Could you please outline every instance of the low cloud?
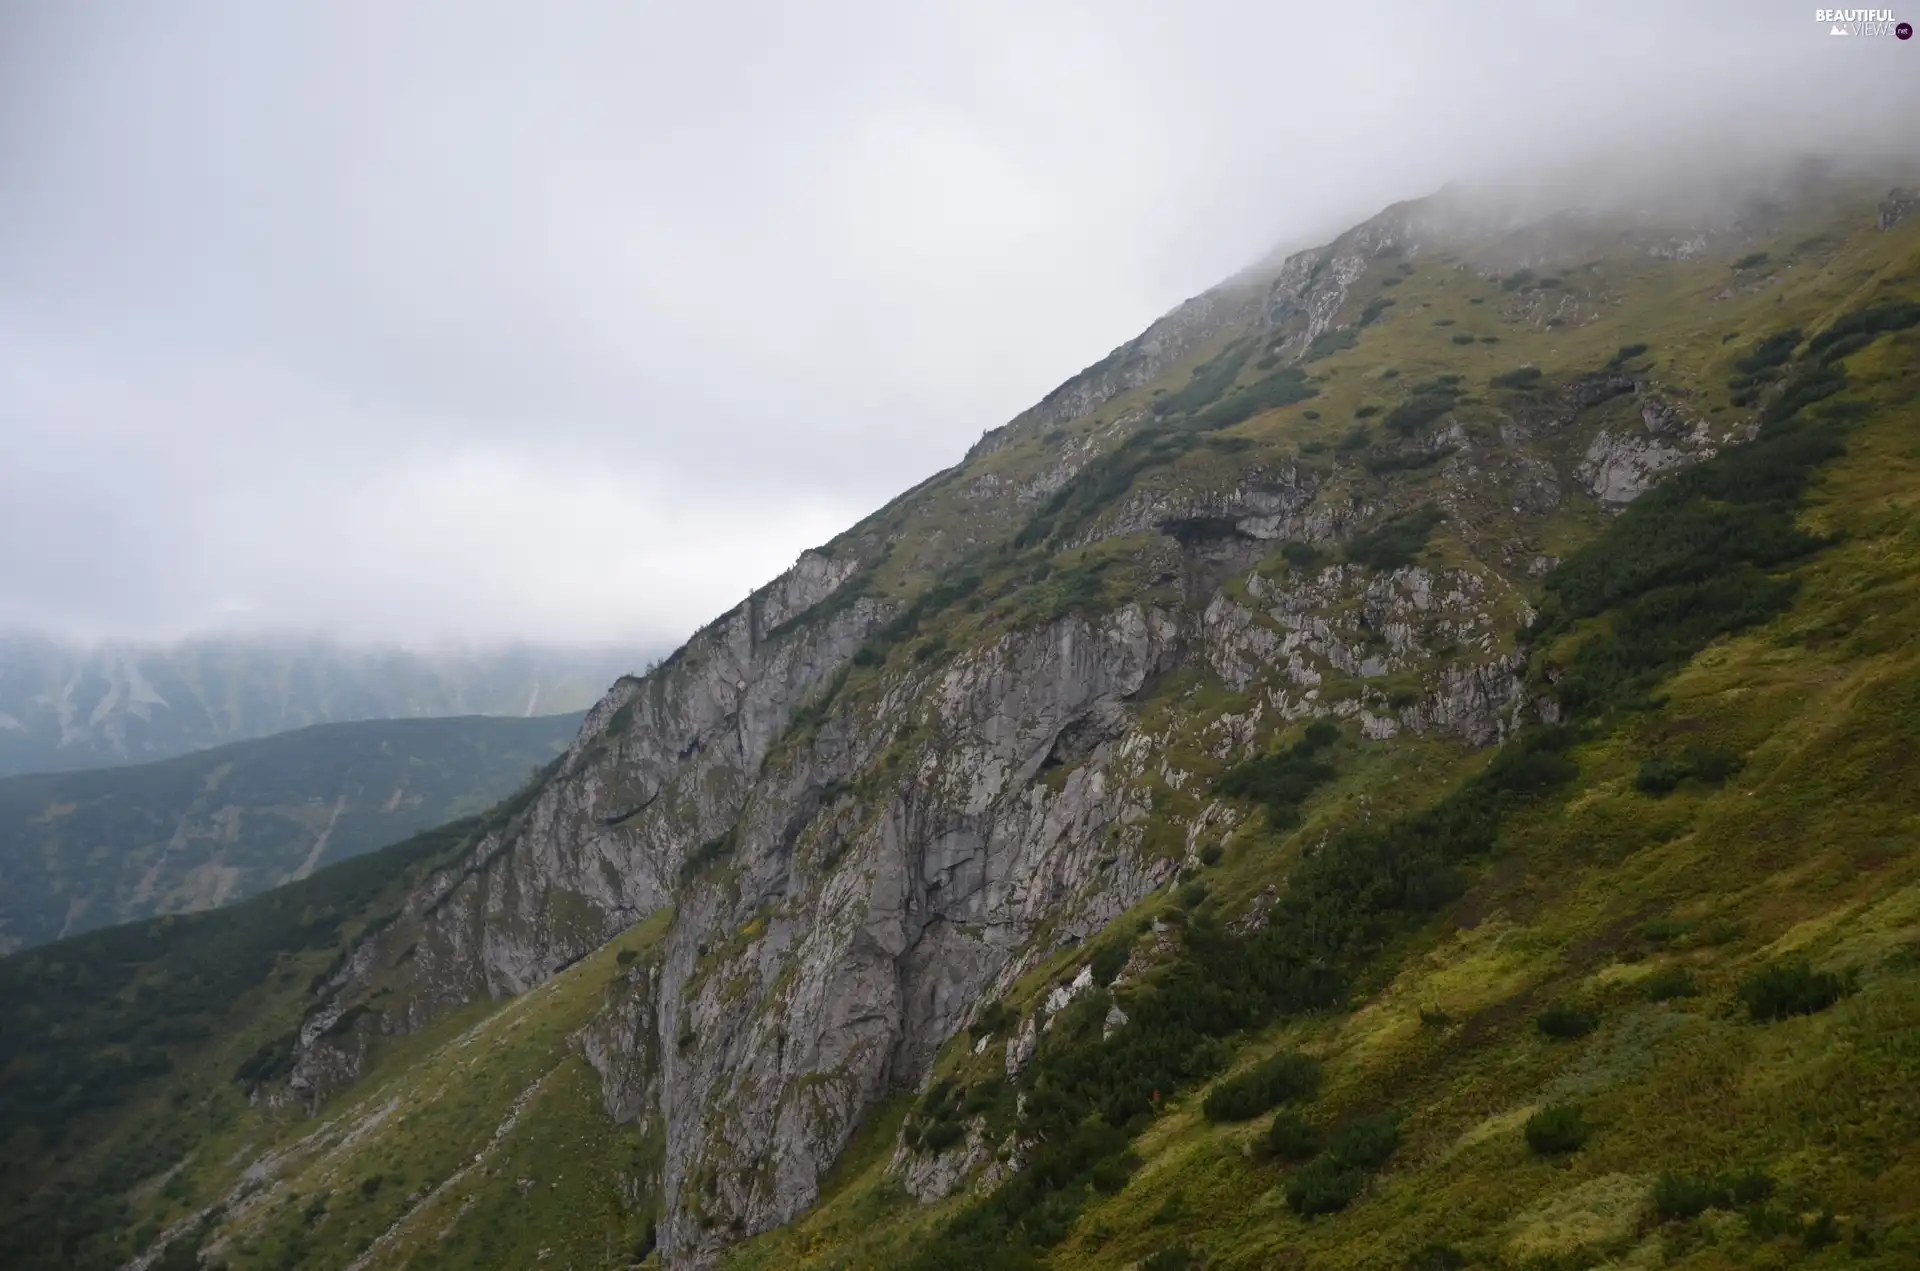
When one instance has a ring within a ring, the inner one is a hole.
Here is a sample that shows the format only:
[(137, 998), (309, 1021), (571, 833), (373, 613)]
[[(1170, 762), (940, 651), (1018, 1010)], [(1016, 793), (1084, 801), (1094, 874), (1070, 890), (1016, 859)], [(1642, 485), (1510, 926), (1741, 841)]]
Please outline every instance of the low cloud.
[(1803, 8), (1756, 6), (1093, 4), (654, 6), (316, 3), (154, 3), (11, 8), (0, 44), (0, 622), (101, 635), (168, 636), (245, 620), (375, 639), (677, 640), (813, 545), (964, 452), (967, 445), (1166, 310), (1279, 243), (1300, 246), (1442, 183), (1555, 173), (1610, 184), (1723, 156), (1876, 150), (1920, 110), (1919, 50), (1892, 40), (1830, 38)]

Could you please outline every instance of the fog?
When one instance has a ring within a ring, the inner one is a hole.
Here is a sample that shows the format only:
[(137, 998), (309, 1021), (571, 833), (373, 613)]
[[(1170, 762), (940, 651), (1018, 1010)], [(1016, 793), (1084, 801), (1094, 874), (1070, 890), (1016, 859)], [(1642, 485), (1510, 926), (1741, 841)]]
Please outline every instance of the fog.
[(1276, 247), (1310, 245), (1394, 201), (1455, 185), (1658, 192), (1668, 173), (1814, 152), (1874, 153), (1920, 114), (1920, 48), (1890, 39), (1832, 38), (1807, 8), (1788, 5), (1097, 3), (549, 4), (16, 0), (0, 17), (0, 625), (146, 640), (242, 626), (407, 642), (525, 640), (671, 645), (812, 546), (962, 454), (969, 444), (1174, 305)]

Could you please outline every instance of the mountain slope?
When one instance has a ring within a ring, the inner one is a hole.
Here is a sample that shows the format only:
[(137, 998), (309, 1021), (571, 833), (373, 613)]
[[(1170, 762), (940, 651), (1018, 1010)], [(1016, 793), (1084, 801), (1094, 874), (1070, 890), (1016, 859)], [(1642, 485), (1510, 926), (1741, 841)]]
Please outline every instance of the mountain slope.
[[(43, 1092), (7, 1109), (7, 1250), (99, 1266), (139, 1248), (180, 1265), (397, 1267), (457, 1247), (469, 1261), (590, 1266), (824, 1266), (1757, 1265), (1801, 1255), (1905, 1266), (1920, 1234), (1920, 1190), (1896, 1149), (1913, 1136), (1914, 832), (1908, 739), (1920, 564), (1920, 231), (1911, 200), (1805, 172), (1766, 194), (1668, 216), (1488, 218), (1447, 199), (1410, 204), (1184, 307), (708, 627), (652, 674), (618, 683), (549, 774), (487, 820), (340, 868), (387, 872), (310, 934), (272, 933), (199, 1038), (170, 1036), (164, 1014), (210, 946), (156, 926), (175, 964), (80, 940), (0, 962), (0, 1005), (34, 1022), (5, 1059), (5, 1088)], [(422, 1098), (457, 1061), (466, 1147), (446, 1154)], [(114, 1078), (110, 1095), (37, 1117), (75, 1053)], [(292, 905), (330, 872), (249, 903)]]
[(116, 922), (225, 904), (494, 804), (562, 750), (581, 722), (578, 714), (519, 719), (478, 716), (323, 725), (207, 750), (158, 763), (74, 773), (0, 778), (0, 948), (9, 951)]
[(618, 651), (521, 648), (470, 654), (434, 654), (274, 639), (200, 639), (162, 646), (119, 645), (79, 646), (40, 637), (0, 634), (0, 776), (75, 770), (164, 759), (199, 749), (327, 722), (481, 714), (519, 717), (567, 713), (589, 706), (612, 680), (641, 661)]

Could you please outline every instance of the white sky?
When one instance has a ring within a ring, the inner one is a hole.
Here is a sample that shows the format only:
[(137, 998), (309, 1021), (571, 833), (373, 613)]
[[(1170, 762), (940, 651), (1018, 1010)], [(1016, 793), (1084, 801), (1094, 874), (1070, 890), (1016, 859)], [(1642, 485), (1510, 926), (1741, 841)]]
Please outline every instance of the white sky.
[(346, 0), (0, 0), (0, 623), (98, 636), (167, 637), (241, 621), (379, 640), (676, 641), (814, 545), (958, 456), (975, 440), (1171, 307), (1279, 243), (1302, 246), (1443, 181), (1568, 162), (1597, 147), (1707, 153), (1736, 135), (1760, 147), (1895, 134), (1920, 118), (1920, 42), (1829, 38), (1808, 7), (1777, 3), (1627, 4), (952, 3), (410, 3)]

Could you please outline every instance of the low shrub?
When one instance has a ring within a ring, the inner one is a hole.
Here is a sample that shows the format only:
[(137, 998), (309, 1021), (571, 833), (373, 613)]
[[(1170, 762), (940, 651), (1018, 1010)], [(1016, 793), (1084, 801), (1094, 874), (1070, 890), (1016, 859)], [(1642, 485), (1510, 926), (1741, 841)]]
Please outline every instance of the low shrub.
[(1661, 1002), (1698, 995), (1698, 989), (1691, 971), (1683, 967), (1670, 967), (1656, 973), (1645, 981), (1645, 991), (1649, 1001)]
[(1752, 378), (1787, 362), (1801, 341), (1803, 333), (1798, 327), (1777, 332), (1758, 341), (1749, 353), (1735, 361), (1734, 366), (1739, 375), (1733, 383), (1733, 387), (1744, 387)]
[(1358, 341), (1357, 329), (1348, 327), (1336, 327), (1324, 331), (1310, 341), (1301, 358), (1301, 364), (1311, 363), (1343, 350), (1355, 347)]
[(1131, 948), (1125, 943), (1113, 942), (1096, 949), (1090, 964), (1094, 982), (1101, 987), (1109, 986), (1124, 968), (1131, 955)]
[(1536, 1026), (1542, 1035), (1557, 1040), (1573, 1040), (1591, 1033), (1598, 1025), (1598, 1015), (1563, 1002), (1556, 1002), (1547, 1007), (1536, 1019)]
[(1451, 338), (1452, 343), (1459, 345), (1469, 345), (1475, 343), (1476, 337), (1470, 333), (1456, 333)]
[(969, 1035), (976, 1041), (982, 1038), (992, 1036), (1018, 1022), (1020, 1016), (1000, 1000), (995, 1000), (982, 1008), (968, 1028)]
[(1799, 957), (1769, 964), (1748, 977), (1740, 986), (1739, 995), (1755, 1021), (1765, 1022), (1818, 1013), (1837, 1003), (1850, 990), (1847, 979), (1834, 973), (1815, 970), (1808, 959)]
[(1656, 1181), (1652, 1194), (1652, 1202), (1656, 1219), (1665, 1222), (1690, 1220), (1711, 1209), (1732, 1209), (1763, 1202), (1773, 1194), (1774, 1181), (1758, 1168), (1750, 1168), (1740, 1173), (1711, 1176), (1689, 1176), (1663, 1172)]
[(1345, 549), (1349, 561), (1383, 571), (1390, 571), (1412, 563), (1416, 555), (1425, 545), (1432, 530), (1444, 520), (1444, 514), (1430, 503), (1407, 514), (1385, 522), (1373, 530), (1350, 541)]
[(1467, 1257), (1449, 1245), (1435, 1243), (1427, 1245), (1409, 1255), (1403, 1271), (1461, 1271), (1468, 1266)]
[(1249, 1120), (1279, 1105), (1310, 1100), (1317, 1094), (1320, 1078), (1319, 1063), (1303, 1053), (1289, 1051), (1271, 1057), (1248, 1070), (1222, 1081), (1206, 1096), (1202, 1112), (1210, 1122), (1239, 1122)]
[(1267, 1131), (1265, 1141), (1268, 1153), (1276, 1159), (1289, 1162), (1298, 1162), (1310, 1159), (1320, 1151), (1322, 1140), (1319, 1131), (1295, 1110), (1283, 1109), (1276, 1113)]
[(1228, 797), (1251, 799), (1266, 809), (1270, 825), (1277, 830), (1290, 829), (1301, 821), (1301, 807), (1314, 791), (1336, 776), (1334, 766), (1317, 756), (1338, 738), (1338, 728), (1323, 720), (1310, 725), (1301, 739), (1285, 750), (1248, 759), (1226, 772), (1213, 783), (1215, 791)]
[(1241, 369), (1253, 352), (1252, 342), (1242, 341), (1229, 346), (1218, 355), (1193, 370), (1187, 384), (1155, 401), (1151, 409), (1155, 417), (1198, 411), (1221, 397), (1234, 383)]
[(1289, 565), (1304, 570), (1317, 568), (1326, 560), (1326, 554), (1320, 549), (1308, 543), (1296, 541), (1290, 541), (1281, 548), (1281, 555)]
[(1871, 305), (1845, 315), (1807, 341), (1809, 355), (1819, 355), (1844, 338), (1856, 335), (1872, 336), (1883, 332), (1906, 329), (1920, 324), (1920, 301), (1891, 301)]
[(1365, 1186), (1365, 1176), (1361, 1171), (1346, 1167), (1327, 1156), (1320, 1156), (1304, 1166), (1289, 1180), (1286, 1190), (1286, 1200), (1289, 1207), (1303, 1218), (1338, 1212), (1346, 1208), (1358, 1196)]
[[(1395, 301), (1389, 298), (1377, 297), (1366, 305), (1359, 317), (1357, 325), (1364, 328), (1374, 323), (1384, 314), (1385, 310), (1393, 306)], [(1391, 283), (1387, 285), (1398, 285)]]
[(1369, 455), (1363, 460), (1363, 465), (1369, 473), (1377, 476), (1400, 471), (1417, 471), (1433, 466), (1454, 454), (1456, 448), (1448, 446), (1433, 450), (1396, 451)]
[(1810, 1251), (1816, 1251), (1838, 1242), (1840, 1238), (1838, 1220), (1832, 1211), (1824, 1209), (1804, 1226), (1801, 1233), (1801, 1240), (1804, 1247)]
[(1140, 1271), (1189, 1271), (1197, 1265), (1198, 1260), (1187, 1245), (1181, 1244), (1162, 1248), (1140, 1262)]
[(1265, 377), (1205, 407), (1194, 416), (1193, 427), (1203, 430), (1217, 430), (1233, 426), (1264, 412), (1309, 399), (1317, 395), (1318, 390), (1308, 383), (1304, 372), (1297, 367), (1288, 367)]
[(1491, 386), (1512, 389), (1523, 389), (1533, 385), (1542, 378), (1543, 372), (1536, 366), (1529, 365), (1492, 377)]
[(1346, 1167), (1365, 1170), (1377, 1170), (1390, 1159), (1400, 1140), (1400, 1115), (1394, 1112), (1385, 1112), (1352, 1120), (1334, 1136), (1327, 1150), (1327, 1155)]
[(1572, 1105), (1550, 1105), (1534, 1113), (1524, 1125), (1524, 1135), (1531, 1150), (1537, 1155), (1554, 1155), (1574, 1152), (1583, 1147), (1591, 1134), (1579, 1107)]

